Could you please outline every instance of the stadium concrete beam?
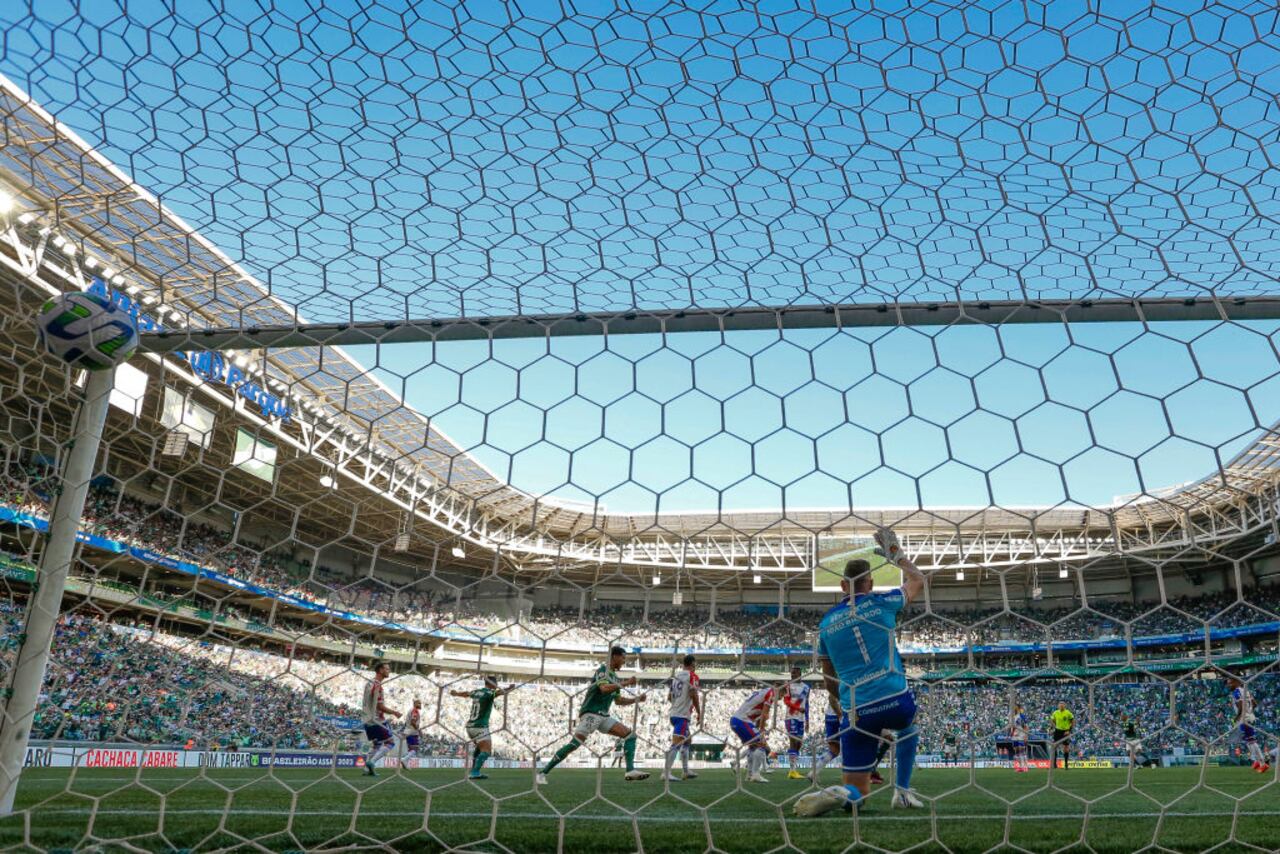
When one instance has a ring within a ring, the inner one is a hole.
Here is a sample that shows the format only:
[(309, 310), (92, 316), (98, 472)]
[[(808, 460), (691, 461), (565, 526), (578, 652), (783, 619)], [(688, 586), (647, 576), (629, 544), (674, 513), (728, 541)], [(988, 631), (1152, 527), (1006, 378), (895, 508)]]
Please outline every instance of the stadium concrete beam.
[(384, 320), (143, 332), (139, 343), (144, 352), (163, 353), (192, 349), (237, 350), (330, 346), (622, 334), (652, 334), (905, 326), (984, 325), (1107, 322), (1234, 321), (1280, 319), (1280, 296), (1214, 298), (1163, 298), (1146, 300), (992, 301), (949, 303), (891, 303), (605, 312), (494, 317)]

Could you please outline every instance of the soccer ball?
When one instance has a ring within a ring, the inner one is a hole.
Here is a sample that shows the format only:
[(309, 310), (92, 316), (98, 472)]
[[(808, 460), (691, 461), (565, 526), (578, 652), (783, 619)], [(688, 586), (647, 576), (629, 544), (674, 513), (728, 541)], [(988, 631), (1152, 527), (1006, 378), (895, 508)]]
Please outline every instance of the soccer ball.
[(134, 318), (104, 298), (91, 293), (73, 292), (50, 299), (41, 307), (37, 321), (40, 340), (47, 350), (75, 366), (92, 370), (106, 370), (122, 364), (132, 356), (138, 344), (138, 332)]

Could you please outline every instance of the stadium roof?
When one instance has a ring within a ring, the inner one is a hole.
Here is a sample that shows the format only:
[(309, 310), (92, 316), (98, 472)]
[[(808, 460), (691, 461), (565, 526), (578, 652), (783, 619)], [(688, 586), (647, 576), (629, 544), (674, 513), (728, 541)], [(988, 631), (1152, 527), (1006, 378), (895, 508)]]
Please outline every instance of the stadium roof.
[[(596, 507), (532, 496), (503, 482), (339, 347), (302, 347), (256, 355), (268, 382), (329, 423), (341, 425), (355, 440), (430, 481), (433, 500), (450, 500), (466, 506), (464, 528), (455, 531), (483, 543), (536, 554), (561, 554), (567, 546), (585, 545), (575, 560), (607, 546), (603, 560), (638, 561), (647, 541), (666, 540), (668, 558), (682, 549), (672, 544), (687, 540), (801, 538), (821, 532), (865, 533), (879, 524), (893, 524), (908, 531), (994, 536), (1015, 532), (1037, 538), (1051, 531), (1073, 531), (1109, 540), (1122, 531), (1141, 533), (1240, 510), (1244, 503), (1273, 493), (1280, 476), (1280, 435), (1273, 429), (1218, 471), (1196, 482), (1152, 495), (1131, 496), (1104, 507), (953, 508), (777, 509), (737, 512), (601, 514)], [(57, 122), (11, 82), (0, 77), (0, 116), (5, 144), (0, 147), (0, 177), (22, 197), (47, 212), (43, 221), (112, 268), (111, 273), (141, 287), (140, 296), (166, 325), (194, 329), (303, 323), (306, 319), (67, 128)], [(740, 559), (756, 564), (755, 545)]]

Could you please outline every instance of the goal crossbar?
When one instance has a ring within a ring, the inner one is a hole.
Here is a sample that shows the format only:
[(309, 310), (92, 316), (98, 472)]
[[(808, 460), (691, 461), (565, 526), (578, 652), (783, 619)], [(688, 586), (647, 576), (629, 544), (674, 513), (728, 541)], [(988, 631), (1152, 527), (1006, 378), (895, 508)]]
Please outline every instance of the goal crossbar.
[(473, 340), (534, 338), (610, 334), (649, 334), (940, 325), (1109, 322), (1228, 321), (1280, 319), (1280, 296), (1244, 297), (1069, 300), (824, 304), (714, 309), (699, 308), (482, 317), (467, 317), (260, 325), (142, 332), (139, 346), (146, 352), (164, 353), (187, 349), (226, 350)]

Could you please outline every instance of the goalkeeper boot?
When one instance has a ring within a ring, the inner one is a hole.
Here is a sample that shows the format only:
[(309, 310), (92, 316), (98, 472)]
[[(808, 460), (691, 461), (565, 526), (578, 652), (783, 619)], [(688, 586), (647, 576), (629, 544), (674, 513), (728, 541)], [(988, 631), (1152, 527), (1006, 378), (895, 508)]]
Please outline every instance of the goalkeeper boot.
[(634, 769), (625, 773), (624, 780), (629, 782), (634, 781), (641, 781), (649, 778), (649, 772), (638, 769)]
[(800, 771), (798, 769), (792, 768), (787, 775), (788, 779), (797, 780), (803, 780), (807, 779), (805, 775)]
[(892, 802), (893, 809), (922, 809), (925, 805), (910, 789), (898, 788), (895, 792)]
[(794, 803), (793, 810), (795, 815), (803, 817), (816, 817), (846, 806), (851, 807), (847, 791), (843, 786), (837, 785), (804, 794)]
[(535, 777), (535, 785), (540, 786), (544, 786), (548, 784), (548, 779), (546, 773), (538, 773)]
[(473, 780), (484, 780), (489, 779), (489, 776), (486, 774), (478, 772), (473, 772), (468, 775), (468, 779)]

